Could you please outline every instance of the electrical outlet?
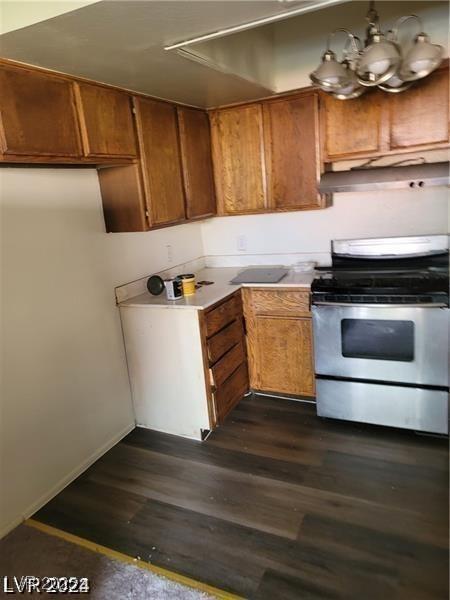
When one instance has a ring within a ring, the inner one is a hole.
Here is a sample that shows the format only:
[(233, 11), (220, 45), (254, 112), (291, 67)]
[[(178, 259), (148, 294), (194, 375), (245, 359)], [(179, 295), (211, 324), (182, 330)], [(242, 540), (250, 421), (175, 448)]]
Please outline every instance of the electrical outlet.
[(172, 245), (168, 244), (169, 245), (166, 245), (168, 263), (172, 263), (173, 261), (173, 250)]
[(242, 234), (241, 234), (237, 236), (237, 250), (240, 251), (246, 251), (247, 247), (247, 240), (246, 235)]

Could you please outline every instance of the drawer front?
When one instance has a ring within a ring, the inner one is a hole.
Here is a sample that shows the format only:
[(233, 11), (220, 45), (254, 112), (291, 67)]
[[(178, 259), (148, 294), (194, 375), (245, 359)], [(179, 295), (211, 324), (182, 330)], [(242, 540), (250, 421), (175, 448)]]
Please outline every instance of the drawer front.
[(206, 325), (206, 334), (208, 338), (216, 333), (234, 320), (241, 312), (241, 305), (240, 296), (233, 296), (233, 297), (221, 304), (217, 307), (206, 313), (205, 317)]
[(226, 416), (241, 399), (244, 394), (249, 390), (247, 364), (243, 363), (224, 383), (214, 394), (217, 413), (219, 422), (222, 422)]
[(245, 305), (246, 310), (256, 314), (269, 314), (292, 315), (303, 316), (311, 314), (310, 309), (310, 295), (309, 291), (290, 290), (262, 289), (249, 289), (244, 291)]
[(244, 333), (241, 319), (238, 318), (216, 334), (207, 341), (207, 345), (208, 359), (211, 366), (218, 361), (223, 355), (240, 341), (243, 339)]
[(216, 388), (222, 385), (227, 378), (235, 371), (240, 364), (246, 361), (246, 356), (243, 341), (241, 341), (230, 349), (211, 369), (212, 380), (211, 382)]

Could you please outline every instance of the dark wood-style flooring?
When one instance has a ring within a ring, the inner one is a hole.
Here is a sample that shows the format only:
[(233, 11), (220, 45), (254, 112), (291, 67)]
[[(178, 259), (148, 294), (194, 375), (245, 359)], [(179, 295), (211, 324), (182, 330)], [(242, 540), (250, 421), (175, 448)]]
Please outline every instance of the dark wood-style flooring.
[(448, 599), (448, 440), (416, 435), (410, 432), (317, 419), (314, 405), (258, 396), (242, 401), (224, 424), (203, 443), (137, 428), (35, 515), (35, 519), (247, 598), (270, 599), (352, 599), (415, 600)]

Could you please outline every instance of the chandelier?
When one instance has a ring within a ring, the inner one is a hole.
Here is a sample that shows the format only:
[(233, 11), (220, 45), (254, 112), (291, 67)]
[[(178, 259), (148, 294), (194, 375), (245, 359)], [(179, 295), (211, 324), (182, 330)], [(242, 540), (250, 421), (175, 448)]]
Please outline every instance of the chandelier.
[[(377, 87), (387, 92), (398, 93), (408, 89), (414, 82), (427, 76), (439, 66), (443, 59), (444, 50), (442, 46), (431, 43), (427, 34), (423, 32), (421, 19), (416, 15), (408, 15), (399, 18), (385, 36), (380, 28), (379, 17), (371, 0), (366, 18), (368, 24), (364, 48), (359, 38), (345, 28), (339, 28), (329, 34), (326, 48), (320, 66), (309, 76), (313, 83), (323, 90), (342, 100), (357, 98), (370, 88)], [(407, 20), (416, 20), (419, 30), (410, 49), (406, 51), (401, 47), (399, 40), (399, 29)], [(335, 53), (331, 49), (331, 41), (338, 33), (345, 33), (346, 39), (342, 51), (342, 61), (338, 60)]]

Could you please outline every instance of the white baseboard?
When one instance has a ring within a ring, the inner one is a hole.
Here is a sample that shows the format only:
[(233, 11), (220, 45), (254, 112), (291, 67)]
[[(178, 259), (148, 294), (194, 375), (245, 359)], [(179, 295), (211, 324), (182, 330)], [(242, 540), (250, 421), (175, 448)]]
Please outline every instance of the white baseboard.
[(95, 451), (89, 458), (84, 461), (63, 478), (47, 492), (25, 510), (21, 515), (14, 519), (7, 525), (0, 530), (0, 539), (1, 539), (25, 520), (30, 517), (59, 493), (87, 469), (104, 454), (135, 428), (135, 422), (128, 425), (119, 433), (114, 436), (100, 448)]

